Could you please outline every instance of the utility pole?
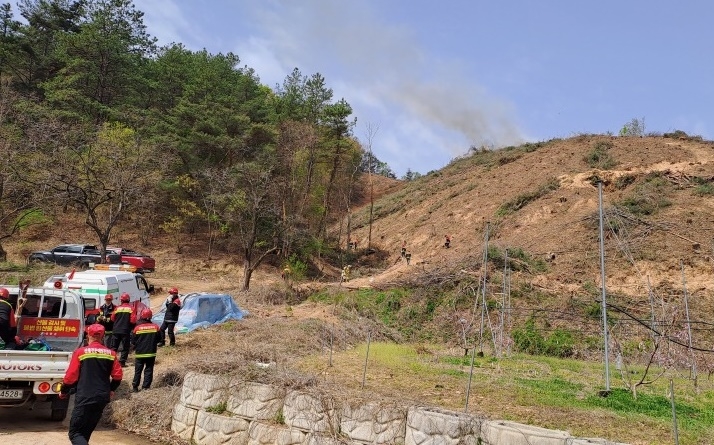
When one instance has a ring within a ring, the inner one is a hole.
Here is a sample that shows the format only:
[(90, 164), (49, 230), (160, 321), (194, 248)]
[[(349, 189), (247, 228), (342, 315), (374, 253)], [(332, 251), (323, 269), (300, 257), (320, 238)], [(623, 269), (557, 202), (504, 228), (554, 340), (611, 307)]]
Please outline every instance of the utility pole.
[(481, 310), (481, 321), (479, 335), (479, 347), (480, 355), (483, 356), (483, 336), (485, 319), (486, 305), (486, 299), (485, 292), (486, 294), (487, 273), (488, 247), (490, 222), (487, 221), (484, 239), (484, 249), (482, 271), (481, 302), (482, 305)]
[(685, 307), (686, 320), (688, 332), (688, 343), (689, 351), (692, 361), (691, 369), (690, 370), (692, 379), (693, 379), (695, 388), (697, 388), (697, 376), (696, 359), (694, 355), (692, 341), (692, 336), (690, 318), (688, 303), (688, 297), (687, 293), (685, 275), (684, 270), (683, 261), (680, 260), (680, 265), (682, 273), (683, 290)]
[(607, 315), (606, 286), (605, 260), (604, 243), (603, 214), (602, 181), (598, 181), (599, 210), (599, 230), (600, 252), (600, 258), (602, 299), (601, 303), (602, 307), (604, 346), (605, 381), (606, 387), (605, 391), (609, 394), (610, 390), (609, 359), (609, 341)]

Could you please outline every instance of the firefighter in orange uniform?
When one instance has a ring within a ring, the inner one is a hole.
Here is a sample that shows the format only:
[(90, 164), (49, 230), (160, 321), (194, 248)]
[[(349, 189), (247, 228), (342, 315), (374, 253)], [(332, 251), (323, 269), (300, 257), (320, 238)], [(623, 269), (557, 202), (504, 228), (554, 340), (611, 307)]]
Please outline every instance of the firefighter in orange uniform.
[(87, 332), (89, 344), (75, 350), (72, 356), (63, 380), (60, 398), (69, 398), (69, 391), (76, 388), (75, 401), (69, 426), (69, 439), (73, 445), (87, 445), (93, 432), (102, 416), (105, 406), (110, 402), (115, 390), (119, 387), (123, 375), (121, 366), (117, 360), (116, 353), (102, 344), (105, 330), (101, 324), (94, 324), (87, 327)]
[(140, 319), (132, 332), (131, 343), (135, 353), (135, 367), (132, 388), (134, 392), (138, 392), (142, 373), (144, 374), (144, 381), (141, 389), (149, 389), (153, 379), (153, 372), (157, 351), (157, 346), (161, 339), (159, 326), (151, 322), (153, 314), (150, 308), (146, 308), (141, 313)]
[(122, 349), (119, 361), (122, 367), (127, 367), (126, 362), (129, 353), (130, 339), (131, 332), (136, 322), (136, 314), (133, 307), (130, 304), (130, 296), (127, 292), (121, 294), (120, 299), (120, 305), (116, 307), (111, 316), (110, 320), (114, 323), (113, 328), (113, 338), (112, 348), (116, 353), (121, 345)]
[(16, 326), (16, 321), (14, 309), (9, 301), (9, 291), (5, 288), (0, 288), (0, 337), (6, 346), (14, 342), (14, 334), (13, 330)]

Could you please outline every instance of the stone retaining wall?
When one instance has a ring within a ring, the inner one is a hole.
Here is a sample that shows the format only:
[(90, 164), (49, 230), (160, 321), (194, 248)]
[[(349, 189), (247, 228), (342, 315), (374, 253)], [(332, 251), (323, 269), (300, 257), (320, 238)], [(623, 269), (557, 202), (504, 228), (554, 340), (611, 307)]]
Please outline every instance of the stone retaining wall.
[(172, 431), (185, 440), (200, 445), (470, 445), (581, 445), (594, 444), (623, 445), (600, 439), (585, 439), (572, 437), (566, 432), (541, 428), (507, 421), (485, 420), (473, 415), (429, 407), (404, 406), (371, 402), (351, 404), (313, 388), (288, 391), (268, 385), (188, 372), (184, 379), (180, 400), (173, 410)]

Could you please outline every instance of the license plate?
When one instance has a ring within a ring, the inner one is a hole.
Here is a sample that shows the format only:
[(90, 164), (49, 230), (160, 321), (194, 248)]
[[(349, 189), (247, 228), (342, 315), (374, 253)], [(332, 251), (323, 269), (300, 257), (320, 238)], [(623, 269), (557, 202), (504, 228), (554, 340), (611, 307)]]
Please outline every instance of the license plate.
[(22, 399), (23, 394), (23, 390), (0, 390), (0, 399)]

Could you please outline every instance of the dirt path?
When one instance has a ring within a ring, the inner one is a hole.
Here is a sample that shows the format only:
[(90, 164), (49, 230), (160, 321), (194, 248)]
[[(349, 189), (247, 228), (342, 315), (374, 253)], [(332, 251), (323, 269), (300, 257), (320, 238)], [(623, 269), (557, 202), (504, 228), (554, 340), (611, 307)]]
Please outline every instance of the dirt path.
[[(0, 408), (0, 442), (4, 444), (21, 445), (46, 445), (69, 444), (68, 434), (68, 426), (71, 412), (63, 422), (55, 422), (49, 421), (49, 409), (43, 407), (33, 410), (24, 407), (14, 409)], [(147, 439), (127, 432), (100, 426), (92, 436), (92, 442), (100, 443), (106, 445), (138, 445), (145, 444)]]

